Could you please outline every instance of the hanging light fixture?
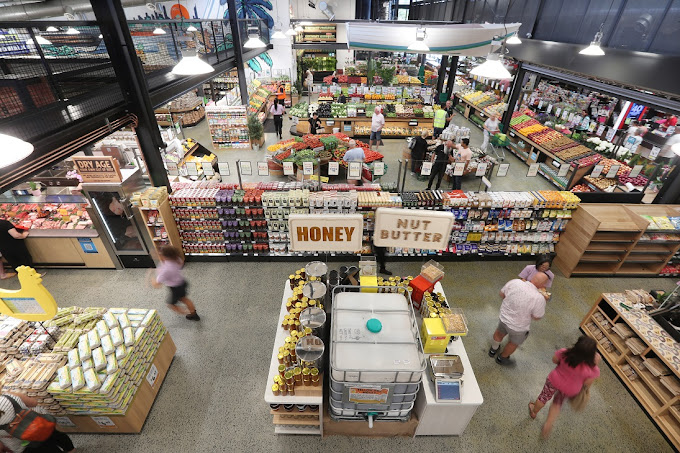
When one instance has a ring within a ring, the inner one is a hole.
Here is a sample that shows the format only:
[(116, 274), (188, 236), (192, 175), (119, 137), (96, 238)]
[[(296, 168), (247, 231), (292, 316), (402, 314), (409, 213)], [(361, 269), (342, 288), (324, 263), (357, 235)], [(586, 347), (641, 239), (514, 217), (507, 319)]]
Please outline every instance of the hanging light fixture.
[(304, 31), (304, 29), (300, 23), (296, 24), (294, 31), (298, 33)]
[(430, 50), (429, 46), (425, 42), (426, 32), (426, 28), (419, 27), (416, 31), (416, 40), (410, 45), (408, 47), (409, 50), (421, 52), (429, 52)]
[(213, 72), (214, 68), (208, 63), (200, 59), (195, 49), (191, 49), (182, 51), (182, 59), (173, 68), (171, 72), (176, 75), (183, 75), (187, 76), (205, 74)]
[(502, 62), (501, 54), (505, 52), (505, 47), (502, 45), (499, 53), (490, 52), (487, 56), (485, 62), (472, 69), (469, 74), (490, 79), (509, 79), (512, 77), (509, 71), (505, 67)]
[(583, 55), (594, 56), (601, 56), (606, 54), (601, 47), (601, 42), (603, 35), (603, 29), (604, 23), (602, 23), (599, 30), (595, 35), (594, 39), (589, 46), (581, 50), (579, 54)]
[(192, 25), (190, 25), (187, 29), (186, 31), (189, 32), (197, 32), (198, 30), (197, 28)]
[(521, 44), (522, 42), (518, 35), (518, 32), (515, 32), (511, 37), (506, 40), (506, 44), (512, 45)]
[(34, 148), (32, 144), (12, 136), (4, 134), (0, 134), (0, 147), (3, 151), (0, 154), (0, 168), (9, 166), (26, 158), (33, 152)]
[[(36, 42), (40, 45), (52, 45), (51, 41), (48, 40), (40, 35), (35, 35), (35, 42)], [(30, 39), (25, 42), (28, 44), (33, 44), (33, 39)]]
[(289, 28), (285, 33), (286, 36), (292, 36), (297, 34), (297, 33), (294, 28), (289, 27)]
[(250, 48), (248, 49), (266, 47), (266, 45), (261, 39), (259, 35), (258, 28), (256, 27), (248, 27), (248, 39), (243, 46), (245, 48)]
[(67, 35), (76, 35), (80, 34), (80, 31), (72, 27), (69, 27), (66, 32)]
[(99, 39), (103, 39), (103, 34), (99, 34), (98, 37)]
[(308, 26), (312, 25), (312, 22), (308, 21), (303, 21), (299, 23), (301, 24), (300, 25)]
[(157, 27), (153, 30), (153, 34), (156, 35), (162, 35), (167, 33), (162, 29), (163, 28), (158, 27)]
[(52, 26), (48, 26), (46, 29), (47, 32), (57, 32), (59, 31), (56, 27)]
[(272, 36), (272, 39), (287, 39), (287, 36), (279, 29), (275, 29), (275, 30)]

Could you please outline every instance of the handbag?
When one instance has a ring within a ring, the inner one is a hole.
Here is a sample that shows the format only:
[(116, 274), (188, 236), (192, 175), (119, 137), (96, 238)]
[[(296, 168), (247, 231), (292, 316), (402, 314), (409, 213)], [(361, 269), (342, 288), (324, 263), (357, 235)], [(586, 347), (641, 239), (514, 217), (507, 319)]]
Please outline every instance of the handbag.
[(569, 402), (573, 410), (577, 412), (583, 411), (586, 407), (589, 401), (590, 397), (590, 386), (583, 386), (581, 390), (577, 395), (572, 398), (569, 398)]

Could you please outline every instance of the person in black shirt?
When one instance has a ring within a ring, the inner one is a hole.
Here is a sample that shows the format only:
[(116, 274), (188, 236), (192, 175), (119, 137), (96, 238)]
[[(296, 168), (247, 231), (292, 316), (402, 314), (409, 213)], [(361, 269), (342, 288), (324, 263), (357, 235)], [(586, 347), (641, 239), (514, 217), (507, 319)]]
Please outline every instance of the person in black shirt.
[(438, 177), (435, 190), (439, 189), (444, 174), (453, 148), (453, 143), (450, 141), (439, 145), (435, 150), (433, 154), (433, 164), (430, 177), (428, 183), (427, 190), (430, 190), (435, 177)]
[(415, 142), (411, 152), (411, 171), (415, 173), (419, 172), (426, 153), (428, 144), (426, 139), (428, 135), (427, 131), (423, 131), (421, 136), (414, 138)]
[[(10, 222), (6, 220), (0, 220), (0, 251), (12, 268), (16, 270), (16, 268), (23, 265), (28, 266), (33, 266), (33, 262), (32, 257), (26, 246), (24, 239), (29, 235), (29, 230), (18, 229)], [(6, 273), (5, 278), (14, 277), (15, 273)]]
[(345, 104), (347, 101), (347, 99), (344, 93), (341, 93), (338, 99), (338, 103), (340, 103)]
[(442, 107), (446, 112), (446, 127), (448, 127), (451, 120), (455, 115), (454, 110), (453, 104), (451, 100), (447, 100), (442, 106)]
[(313, 135), (317, 134), (317, 129), (322, 128), (321, 123), (316, 112), (314, 112), (312, 116), (308, 120), (310, 124), (310, 134), (314, 134)]

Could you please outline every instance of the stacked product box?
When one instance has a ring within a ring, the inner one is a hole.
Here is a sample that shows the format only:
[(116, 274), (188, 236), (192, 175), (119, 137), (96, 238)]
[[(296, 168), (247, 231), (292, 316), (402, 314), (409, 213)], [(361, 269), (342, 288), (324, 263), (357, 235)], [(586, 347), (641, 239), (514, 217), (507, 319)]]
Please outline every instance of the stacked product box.
[(3, 392), (22, 393), (27, 394), (27, 396), (36, 398), (39, 405), (54, 415), (62, 415), (66, 413), (63, 407), (49, 393), (47, 389), (51, 382), (55, 372), (66, 363), (66, 358), (63, 354), (51, 353), (41, 353), (36, 356), (21, 361), (14, 359), (5, 365), (8, 373), (8, 377), (11, 377), (10, 381), (3, 386)]
[(61, 405), (64, 414), (77, 415), (125, 415), (144, 377), (148, 372), (166, 332), (156, 310), (115, 308), (107, 311), (93, 329), (79, 337), (77, 347), (67, 352), (68, 363), (57, 370), (57, 376), (47, 389), (52, 398)]

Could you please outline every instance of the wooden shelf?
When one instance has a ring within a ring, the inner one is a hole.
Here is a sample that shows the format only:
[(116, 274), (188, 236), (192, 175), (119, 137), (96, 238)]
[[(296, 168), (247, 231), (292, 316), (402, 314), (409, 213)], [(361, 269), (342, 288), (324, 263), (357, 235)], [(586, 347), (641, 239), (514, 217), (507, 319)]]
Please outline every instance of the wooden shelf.
[(599, 274), (614, 273), (617, 268), (618, 264), (606, 264), (585, 263), (579, 262), (578, 264), (572, 272), (574, 274)]
[(311, 415), (307, 415), (307, 418), (295, 417), (291, 415), (292, 413), (275, 414), (273, 418), (273, 423), (276, 425), (311, 425), (320, 426), (319, 411)]
[(315, 410), (317, 411), (312, 411), (308, 406), (303, 412), (297, 411), (297, 407), (294, 411), (288, 412), (281, 408), (277, 410), (270, 409), (270, 414), (275, 415), (279, 414), (280, 415), (282, 414), (296, 416), (301, 416), (318, 415), (319, 411), (319, 409)]
[(605, 253), (587, 253), (582, 256), (579, 263), (593, 263), (597, 262), (602, 263), (618, 263), (622, 261), (621, 257), (615, 254)]
[(624, 234), (618, 233), (596, 232), (590, 242), (601, 242), (624, 243), (635, 243), (635, 236), (628, 237)]
[(644, 365), (638, 368), (628, 356), (626, 360), (629, 364), (646, 384), (660, 401), (667, 401), (673, 399), (673, 396), (667, 388), (660, 383), (659, 379), (652, 374)]
[(598, 242), (589, 244), (584, 252), (607, 252), (624, 254), (628, 251), (628, 247), (619, 243), (615, 243)]

